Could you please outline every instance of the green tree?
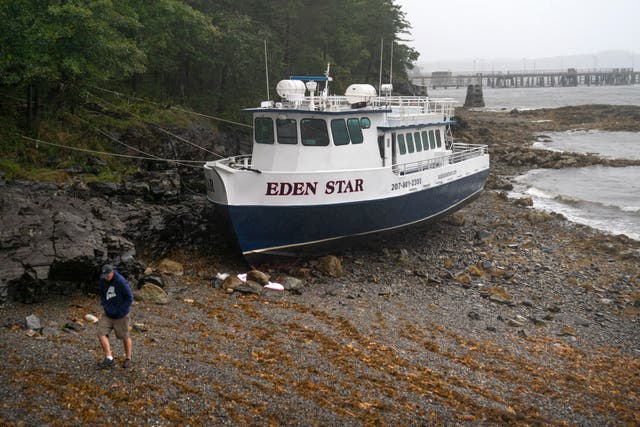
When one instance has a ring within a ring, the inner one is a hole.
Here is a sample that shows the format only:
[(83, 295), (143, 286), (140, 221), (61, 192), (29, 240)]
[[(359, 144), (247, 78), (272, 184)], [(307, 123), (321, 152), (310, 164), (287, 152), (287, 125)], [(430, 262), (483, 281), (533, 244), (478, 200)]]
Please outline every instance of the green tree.
[(210, 17), (196, 10), (179, 0), (159, 0), (152, 2), (144, 0), (135, 0), (131, 2), (139, 15), (142, 28), (137, 34), (137, 45), (147, 54), (147, 75), (137, 74), (137, 80), (152, 78), (156, 91), (163, 95), (178, 96), (184, 100), (190, 92), (200, 91), (203, 87), (207, 74), (216, 62), (216, 49), (220, 34)]
[(65, 97), (75, 85), (99, 82), (111, 79), (119, 79), (144, 70), (145, 54), (137, 47), (133, 36), (139, 24), (126, 2), (118, 2), (117, 7), (109, 0), (51, 2), (43, 6), (43, 2), (32, 0), (3, 1), (0, 7), (0, 18), (4, 24), (0, 28), (0, 45), (3, 49), (0, 62), (0, 82), (2, 86), (27, 88), (27, 98), (28, 112), (37, 111), (38, 97), (37, 90), (47, 92), (50, 103), (54, 100), (64, 103)]

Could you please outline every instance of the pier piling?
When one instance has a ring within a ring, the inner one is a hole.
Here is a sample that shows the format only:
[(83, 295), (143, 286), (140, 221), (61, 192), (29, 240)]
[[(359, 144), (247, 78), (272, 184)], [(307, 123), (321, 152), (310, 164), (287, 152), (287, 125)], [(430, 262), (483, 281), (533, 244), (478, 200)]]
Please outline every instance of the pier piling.
[(464, 106), (465, 108), (484, 107), (485, 105), (483, 97), (482, 85), (478, 84), (471, 84), (467, 86), (467, 91)]

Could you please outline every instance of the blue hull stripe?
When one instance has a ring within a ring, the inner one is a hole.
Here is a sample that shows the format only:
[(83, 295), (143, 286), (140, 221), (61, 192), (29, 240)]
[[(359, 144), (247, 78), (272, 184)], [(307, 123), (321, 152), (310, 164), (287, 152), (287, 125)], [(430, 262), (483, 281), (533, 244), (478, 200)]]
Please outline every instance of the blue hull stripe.
[(339, 204), (324, 205), (272, 206), (218, 206), (226, 211), (243, 254), (276, 252), (282, 248), (311, 245), (341, 238), (378, 232), (406, 226), (431, 219), (462, 206), (481, 191), (490, 171), (486, 170), (446, 184), (390, 198)]

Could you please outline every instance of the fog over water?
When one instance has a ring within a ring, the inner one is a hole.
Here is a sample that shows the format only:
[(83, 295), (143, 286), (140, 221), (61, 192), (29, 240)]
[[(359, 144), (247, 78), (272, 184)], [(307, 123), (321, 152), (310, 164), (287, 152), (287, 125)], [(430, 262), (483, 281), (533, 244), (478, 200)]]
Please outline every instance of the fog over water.
[[(507, 58), (525, 60), (523, 65), (531, 69), (535, 58), (557, 57), (586, 54), (593, 55), (603, 51), (620, 50), (639, 54), (640, 26), (637, 21), (640, 16), (640, 0), (609, 0), (605, 2), (593, 0), (493, 0), (486, 2), (471, 0), (449, 0), (442, 2), (426, 2), (422, 0), (394, 0), (406, 14), (406, 18), (412, 27), (407, 38), (410, 45), (420, 52), (419, 65), (440, 62), (466, 59), (475, 60), (478, 72), (482, 62), (485, 70), (491, 70), (491, 62)], [(597, 59), (588, 65), (593, 67), (632, 66), (629, 59), (618, 65), (598, 64)], [(575, 67), (567, 61), (565, 67)], [(450, 71), (464, 71), (457, 68)]]

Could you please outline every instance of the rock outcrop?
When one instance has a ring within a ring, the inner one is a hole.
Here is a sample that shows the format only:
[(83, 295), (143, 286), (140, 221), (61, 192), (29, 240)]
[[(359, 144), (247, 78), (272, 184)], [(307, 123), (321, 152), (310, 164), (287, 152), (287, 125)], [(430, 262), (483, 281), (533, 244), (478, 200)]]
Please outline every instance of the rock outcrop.
[[(176, 244), (187, 249), (196, 245), (203, 247), (211, 239), (212, 209), (203, 197), (181, 197), (178, 203), (167, 203), (181, 187), (165, 173), (158, 182), (133, 181), (125, 184), (59, 184), (22, 181), (0, 185), (0, 223), (0, 303), (8, 298), (30, 303), (38, 300), (49, 294), (66, 294), (78, 291), (88, 291), (96, 289), (100, 264), (111, 262), (127, 277), (134, 280), (144, 271), (144, 266), (136, 257), (136, 245), (141, 243), (154, 255), (161, 256)], [(164, 200), (164, 204), (145, 203), (136, 197), (137, 191), (146, 187)]]

